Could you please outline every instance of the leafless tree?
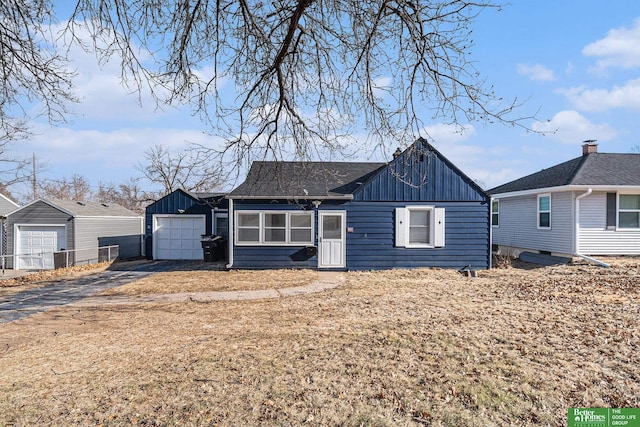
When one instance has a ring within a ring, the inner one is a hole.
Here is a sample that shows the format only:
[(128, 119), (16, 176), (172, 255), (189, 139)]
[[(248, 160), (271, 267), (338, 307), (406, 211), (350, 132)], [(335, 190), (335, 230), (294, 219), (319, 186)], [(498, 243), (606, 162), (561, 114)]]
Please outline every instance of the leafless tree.
[(68, 178), (43, 180), (38, 183), (38, 196), (42, 198), (47, 198), (64, 200), (87, 201), (91, 201), (93, 198), (93, 191), (91, 185), (83, 175), (75, 174)]
[(104, 57), (116, 55), (123, 59), (123, 75), (140, 86), (149, 85), (160, 103), (175, 104), (190, 103), (227, 143), (221, 150), (225, 159), (237, 162), (250, 160), (250, 154), (265, 157), (309, 158), (343, 149), (343, 137), (356, 130), (365, 131), (375, 140), (367, 146), (407, 144), (424, 132), (424, 121), (434, 120), (460, 125), (468, 120), (495, 121), (520, 126), (525, 117), (513, 118), (511, 113), (517, 101), (503, 103), (478, 73), (467, 55), (472, 45), (471, 26), (482, 9), (499, 7), (491, 1), (443, 0), (300, 0), (292, 1), (234, 0), (79, 0), (68, 28), (73, 35), (86, 26), (94, 37), (96, 50)]
[(53, 19), (51, 0), (3, 0), (0, 4), (0, 101), (0, 147), (12, 140), (26, 136), (28, 128), (27, 121), (34, 115), (45, 115), (53, 122), (64, 121), (68, 102), (76, 100), (71, 91), (73, 73), (67, 66), (66, 58), (52, 46), (53, 36), (50, 32), (50, 25)]
[(93, 196), (94, 201), (115, 203), (125, 207), (139, 214), (143, 214), (147, 205), (161, 197), (159, 193), (155, 192), (150, 192), (143, 190), (140, 186), (140, 178), (130, 178), (127, 182), (116, 185), (112, 183), (100, 183), (97, 191)]
[(157, 144), (145, 152), (145, 162), (138, 164), (137, 168), (150, 183), (160, 187), (161, 195), (165, 195), (177, 189), (183, 189), (189, 191), (210, 191), (220, 187), (222, 183), (222, 173), (211, 160), (207, 153), (195, 148), (176, 151), (171, 151), (165, 145)]

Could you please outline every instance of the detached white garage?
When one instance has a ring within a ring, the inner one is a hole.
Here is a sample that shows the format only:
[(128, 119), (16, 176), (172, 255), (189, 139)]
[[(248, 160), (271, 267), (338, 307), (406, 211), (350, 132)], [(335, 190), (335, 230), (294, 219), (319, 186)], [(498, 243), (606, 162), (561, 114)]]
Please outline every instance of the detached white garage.
[(188, 215), (156, 214), (153, 217), (153, 259), (166, 260), (203, 260), (203, 252), (201, 244), (201, 236), (206, 233), (206, 215)]
[(126, 258), (138, 257), (142, 254), (143, 217), (119, 205), (111, 203), (83, 202), (45, 199), (39, 199), (7, 214), (7, 255), (16, 255), (8, 258), (8, 268), (45, 270), (55, 268), (54, 253), (66, 250), (64, 264), (77, 265), (95, 263), (105, 258), (100, 249), (118, 245), (118, 253), (112, 255), (111, 249), (106, 249), (111, 260), (115, 257)]

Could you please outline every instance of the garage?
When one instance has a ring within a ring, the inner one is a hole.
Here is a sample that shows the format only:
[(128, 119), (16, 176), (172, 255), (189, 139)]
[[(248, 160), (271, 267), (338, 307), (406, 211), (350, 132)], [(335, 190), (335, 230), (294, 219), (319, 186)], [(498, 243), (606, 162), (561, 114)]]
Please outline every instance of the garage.
[(6, 258), (8, 268), (46, 270), (63, 266), (60, 262), (54, 264), (54, 253), (62, 249), (66, 251), (64, 258), (64, 266), (92, 264), (105, 259), (101, 252), (108, 247), (107, 254), (113, 253), (111, 249), (117, 246), (115, 257), (122, 259), (139, 257), (142, 253), (141, 241), (143, 230), (143, 217), (117, 204), (79, 201), (39, 199), (9, 213), (6, 220), (7, 232), (7, 255), (14, 255)]
[(45, 270), (54, 268), (53, 252), (58, 251), (67, 247), (66, 240), (66, 228), (64, 225), (60, 226), (45, 225), (41, 226), (33, 225), (16, 225), (16, 245), (17, 263), (17, 269), (34, 269)]
[(214, 234), (228, 236), (228, 201), (225, 193), (198, 193), (177, 189), (147, 206), (145, 210), (145, 233), (144, 240), (146, 257), (150, 259), (193, 260), (204, 260), (203, 251), (201, 243), (201, 236)]
[(205, 215), (153, 215), (153, 258), (164, 260), (203, 260), (203, 252), (201, 244), (201, 236), (206, 234), (206, 219)]

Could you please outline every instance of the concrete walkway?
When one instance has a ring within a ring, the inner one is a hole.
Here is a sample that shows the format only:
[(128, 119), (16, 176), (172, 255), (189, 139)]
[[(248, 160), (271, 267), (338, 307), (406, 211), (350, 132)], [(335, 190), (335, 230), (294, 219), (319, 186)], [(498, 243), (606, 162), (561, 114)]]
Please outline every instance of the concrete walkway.
[(265, 299), (271, 299), (316, 293), (339, 287), (344, 283), (344, 275), (339, 272), (319, 272), (318, 280), (303, 286), (273, 289), (238, 291), (199, 292), (161, 294), (152, 294), (137, 296), (99, 296), (86, 298), (69, 304), (75, 307), (81, 307), (111, 305), (155, 303), (198, 302), (250, 300)]

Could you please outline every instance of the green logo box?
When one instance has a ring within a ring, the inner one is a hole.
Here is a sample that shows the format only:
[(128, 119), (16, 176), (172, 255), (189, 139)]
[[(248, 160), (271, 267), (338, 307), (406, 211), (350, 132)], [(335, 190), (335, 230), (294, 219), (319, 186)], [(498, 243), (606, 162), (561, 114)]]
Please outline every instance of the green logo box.
[(640, 408), (569, 408), (568, 413), (568, 427), (611, 427), (615, 426), (634, 427), (640, 427)]

